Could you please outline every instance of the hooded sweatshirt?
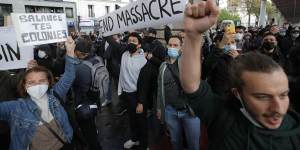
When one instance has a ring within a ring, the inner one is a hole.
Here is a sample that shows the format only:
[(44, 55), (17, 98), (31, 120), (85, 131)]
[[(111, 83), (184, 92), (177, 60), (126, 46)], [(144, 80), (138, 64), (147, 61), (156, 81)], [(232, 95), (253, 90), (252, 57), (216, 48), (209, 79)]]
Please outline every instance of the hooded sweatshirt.
[(277, 129), (272, 130), (264, 128), (257, 127), (252, 123), (244, 116), (240, 110), (240, 105), (237, 100), (231, 100), (227, 101), (223, 100), (219, 97), (213, 93), (208, 83), (202, 80), (199, 90), (192, 94), (187, 94), (188, 98), (188, 102), (195, 112), (195, 113), (207, 127), (207, 131), (209, 144), (209, 150), (300, 150), (300, 119), (299, 114), (292, 111), (288, 111), (283, 120), (281, 126)]

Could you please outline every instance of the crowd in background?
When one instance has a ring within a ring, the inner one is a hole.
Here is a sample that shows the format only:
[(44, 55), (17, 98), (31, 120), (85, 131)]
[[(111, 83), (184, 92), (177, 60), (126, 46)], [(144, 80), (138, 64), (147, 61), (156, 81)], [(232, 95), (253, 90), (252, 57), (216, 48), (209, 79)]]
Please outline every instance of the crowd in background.
[[(158, 38), (156, 29), (152, 28), (143, 29), (136, 32), (127, 32), (106, 37), (102, 37), (98, 32), (86, 34), (84, 33), (72, 32), (67, 42), (39, 45), (34, 48), (34, 62), (28, 63), (28, 69), (0, 71), (0, 113), (4, 113), (3, 106), (13, 109), (19, 112), (22, 107), (27, 107), (25, 103), (18, 104), (4, 103), (21, 97), (34, 99), (29, 90), (30, 85), (25, 84), (32, 69), (41, 69), (34, 72), (47, 72), (46, 69), (51, 71), (53, 75), (53, 82), (50, 86), (51, 79), (44, 81), (55, 91), (49, 93), (48, 97), (55, 99), (64, 106), (56, 113), (49, 107), (51, 115), (40, 115), (58, 132), (63, 141), (57, 140), (49, 143), (40, 140), (49, 138), (60, 139), (55, 136), (48, 136), (19, 129), (23, 126), (26, 130), (31, 130), (31, 126), (35, 126), (39, 132), (53, 133), (44, 128), (38, 128), (42, 123), (36, 123), (36, 119), (28, 118), (24, 120), (19, 118), (18, 113), (9, 117), (1, 114), (0, 120), (8, 120), (8, 122), (1, 122), (0, 137), (1, 149), (8, 149), (11, 142), (10, 149), (38, 149), (42, 147), (41, 143), (49, 144), (58, 149), (75, 149), (83, 149), (87, 147), (92, 150), (101, 150), (101, 145), (98, 139), (99, 132), (94, 121), (100, 111), (101, 107), (111, 107), (113, 91), (117, 91), (119, 97), (118, 112), (114, 113), (121, 115), (128, 113), (131, 138), (122, 145), (127, 149), (134, 147), (141, 149), (151, 148), (148, 137), (150, 132), (159, 130), (153, 141), (158, 141), (163, 136), (168, 136), (173, 149), (181, 150), (185, 147), (191, 150), (199, 150), (202, 136), (206, 130), (200, 130), (201, 120), (187, 102), (186, 97), (180, 83), (180, 59), (184, 45), (185, 31), (176, 32), (166, 25), (164, 38)], [(291, 106), (295, 111), (300, 112), (300, 93), (300, 46), (299, 27), (285, 23), (281, 25), (270, 24), (265, 27), (250, 27), (236, 26), (234, 35), (227, 33), (224, 28), (218, 26), (213, 30), (207, 31), (203, 36), (201, 57), (202, 71), (201, 78), (209, 83), (213, 91), (225, 99), (232, 96), (232, 85), (235, 81), (231, 78), (230, 67), (237, 57), (250, 52), (261, 53), (273, 59), (282, 67), (288, 76), (289, 82)], [(94, 81), (91, 69), (85, 62), (96, 64), (100, 63), (105, 66), (109, 75), (105, 96), (100, 99), (93, 97), (90, 88)], [(148, 121), (159, 122), (153, 127), (148, 127)], [(25, 89), (22, 96), (19, 90), (21, 83)], [(68, 51), (74, 51), (74, 56), (68, 55)], [(71, 135), (76, 135), (77, 141), (72, 140)], [(72, 143), (72, 148), (67, 147), (68, 143)], [(71, 134), (71, 125), (75, 133)], [(10, 130), (19, 134), (10, 134)], [(44, 97), (34, 97), (38, 100)], [(86, 106), (85, 111), (80, 109)], [(41, 108), (43, 103), (37, 105)], [(153, 115), (155, 119), (148, 118)], [(53, 118), (58, 122), (53, 123)], [(13, 128), (8, 129), (8, 124)], [(19, 139), (13, 136), (20, 136)], [(38, 84), (42, 81), (32, 84)]]

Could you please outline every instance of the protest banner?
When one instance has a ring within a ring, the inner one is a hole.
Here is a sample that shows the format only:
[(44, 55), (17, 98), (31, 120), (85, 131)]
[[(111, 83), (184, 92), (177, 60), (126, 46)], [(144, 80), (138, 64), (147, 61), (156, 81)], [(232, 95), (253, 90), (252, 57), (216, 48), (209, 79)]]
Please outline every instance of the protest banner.
[(98, 19), (100, 33), (101, 33), (105, 36), (113, 35), (114, 34), (123, 32), (142, 28), (153, 27), (161, 25), (183, 21), (184, 14), (184, 10), (188, 0), (145, 0), (141, 1), (141, 0), (130, 4), (127, 6), (119, 9), (102, 17)]
[(17, 39), (18, 43), (22, 46), (37, 45), (51, 43), (66, 41), (66, 39), (68, 35), (68, 31), (67, 27), (66, 16), (65, 14), (45, 13), (13, 13), (11, 14), (14, 27), (17, 35)]
[(25, 68), (27, 67), (27, 63), (28, 61), (33, 59), (33, 47), (31, 46), (23, 47), (19, 47), (16, 40), (16, 34), (13, 28), (14, 27), (0, 27), (0, 70), (5, 70), (14, 69)]

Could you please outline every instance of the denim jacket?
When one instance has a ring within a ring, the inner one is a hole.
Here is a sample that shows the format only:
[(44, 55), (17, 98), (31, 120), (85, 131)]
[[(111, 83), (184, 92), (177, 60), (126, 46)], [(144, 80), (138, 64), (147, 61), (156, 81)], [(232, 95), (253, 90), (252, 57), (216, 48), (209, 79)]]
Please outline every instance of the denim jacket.
[[(26, 150), (31, 143), (31, 141), (39, 124), (39, 120), (36, 115), (37, 111), (38, 111), (38, 107), (35, 102), (32, 101), (30, 97), (25, 98), (21, 98), (17, 100), (13, 101), (6, 102), (0, 103), (0, 120), (4, 120), (8, 122), (10, 126), (11, 137), (10, 150)], [(72, 128), (69, 122), (67, 114), (57, 98), (52, 95), (54, 90), (61, 98), (65, 97), (68, 91), (72, 84), (75, 77), (75, 66), (78, 62), (78, 60), (70, 57), (66, 56), (65, 72), (60, 80), (47, 92), (49, 100), (49, 109), (58, 125), (62, 129), (67, 142), (71, 142), (73, 134)]]

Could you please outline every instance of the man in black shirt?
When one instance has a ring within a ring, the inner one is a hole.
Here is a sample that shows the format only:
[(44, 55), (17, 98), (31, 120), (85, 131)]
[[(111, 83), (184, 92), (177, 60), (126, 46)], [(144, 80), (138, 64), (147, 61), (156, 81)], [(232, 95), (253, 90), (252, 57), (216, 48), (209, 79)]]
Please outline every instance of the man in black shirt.
[(157, 108), (158, 112), (156, 116), (166, 123), (167, 128), (170, 133), (171, 141), (173, 150), (180, 150), (184, 149), (182, 144), (183, 132), (184, 131), (187, 143), (188, 149), (193, 150), (199, 150), (200, 132), (200, 119), (194, 116), (192, 111), (189, 105), (185, 102), (185, 98), (180, 84), (179, 77), (178, 59), (180, 55), (180, 51), (182, 44), (182, 39), (177, 36), (171, 36), (168, 42), (167, 60), (161, 66), (159, 71), (158, 82), (158, 87)]

